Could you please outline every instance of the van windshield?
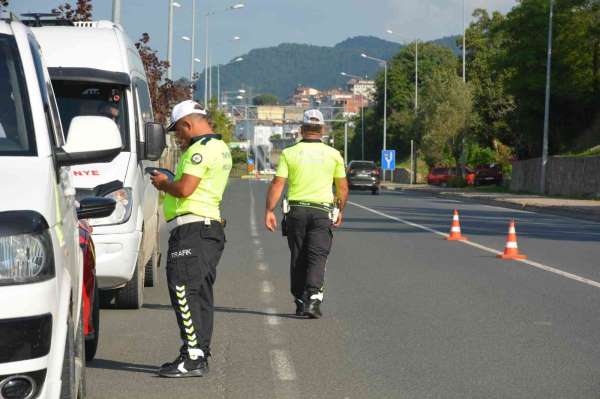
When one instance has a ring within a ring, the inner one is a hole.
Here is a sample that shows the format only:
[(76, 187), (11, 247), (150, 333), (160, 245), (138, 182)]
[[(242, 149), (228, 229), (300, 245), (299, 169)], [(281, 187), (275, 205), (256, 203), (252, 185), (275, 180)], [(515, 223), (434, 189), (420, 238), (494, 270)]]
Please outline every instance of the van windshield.
[(54, 80), (52, 83), (57, 99), (62, 125), (67, 136), (72, 119), (78, 116), (103, 116), (108, 117), (114, 121), (120, 129), (124, 150), (128, 150), (129, 137), (127, 128), (128, 124), (125, 91), (125, 87), (117, 85), (89, 82)]
[(31, 115), (23, 70), (16, 44), (14, 37), (0, 33), (0, 156), (33, 156), (37, 154), (34, 138), (34, 131), (32, 126)]

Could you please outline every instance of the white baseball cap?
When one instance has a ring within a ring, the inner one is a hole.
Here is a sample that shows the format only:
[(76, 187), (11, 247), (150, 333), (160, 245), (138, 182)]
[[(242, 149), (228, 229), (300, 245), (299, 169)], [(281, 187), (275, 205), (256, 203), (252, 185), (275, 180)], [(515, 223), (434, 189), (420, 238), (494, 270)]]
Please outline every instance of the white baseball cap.
[(174, 130), (176, 123), (183, 118), (189, 115), (194, 114), (199, 114), (203, 116), (207, 116), (207, 112), (204, 107), (204, 106), (192, 100), (185, 100), (175, 105), (172, 110), (171, 115), (171, 122), (166, 131), (170, 131)]
[(311, 109), (304, 112), (303, 123), (305, 125), (316, 125), (320, 126), (324, 125), (324, 118), (322, 112), (317, 109)]

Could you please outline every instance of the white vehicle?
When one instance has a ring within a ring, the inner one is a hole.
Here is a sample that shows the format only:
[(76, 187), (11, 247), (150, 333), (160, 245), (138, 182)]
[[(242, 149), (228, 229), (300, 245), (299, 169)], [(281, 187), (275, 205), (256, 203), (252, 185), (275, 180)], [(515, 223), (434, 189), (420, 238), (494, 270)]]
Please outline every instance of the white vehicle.
[[(39, 45), (31, 31), (10, 14), (0, 12), (0, 176), (2, 183), (0, 201), (0, 398), (82, 398), (84, 393), (84, 355), (81, 317), (83, 264), (73, 186), (68, 167), (78, 163), (110, 161), (119, 154), (122, 143), (116, 124), (106, 117), (81, 117), (72, 121), (68, 141), (65, 140), (49, 75), (44, 64)], [(94, 217), (110, 214), (115, 206), (114, 201), (101, 200), (92, 204), (82, 199), (82, 210), (87, 209), (87, 216)], [(87, 139), (91, 131), (102, 136), (92, 149)]]
[[(103, 115), (112, 118), (120, 128), (123, 145), (120, 155), (111, 163), (88, 165), (72, 168), (72, 176), (79, 196), (93, 194), (115, 199), (118, 207), (110, 217), (90, 221), (97, 252), (97, 280), (105, 301), (116, 307), (134, 309), (143, 306), (143, 285), (151, 286), (155, 283), (159, 263), (158, 216), (158, 193), (151, 184), (146, 168), (156, 166), (165, 146), (165, 132), (163, 126), (154, 122), (150, 96), (144, 68), (137, 50), (121, 26), (108, 21), (82, 22), (66, 26), (56, 21), (36, 22), (40, 26), (32, 29), (43, 50), (56, 95), (63, 125), (67, 130), (73, 118), (83, 115)], [(97, 138), (90, 133), (89, 140), (93, 143)]]

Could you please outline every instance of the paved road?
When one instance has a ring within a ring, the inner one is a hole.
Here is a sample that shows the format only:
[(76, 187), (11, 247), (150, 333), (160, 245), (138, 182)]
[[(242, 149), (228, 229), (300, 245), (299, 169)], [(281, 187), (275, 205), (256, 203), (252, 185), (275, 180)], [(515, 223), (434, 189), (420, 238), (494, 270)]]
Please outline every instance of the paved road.
[[(179, 344), (173, 314), (170, 309), (164, 280), (147, 292), (145, 308), (140, 311), (103, 310), (99, 358), (88, 366), (88, 398), (99, 398), (493, 398), (599, 398), (600, 392), (600, 283), (600, 224), (440, 199), (416, 193), (386, 193), (378, 197), (357, 193), (352, 194), (344, 228), (338, 232), (328, 267), (323, 320), (300, 320), (291, 315), (293, 308), (288, 291), (288, 254), (282, 236), (267, 234), (261, 224), (266, 182), (232, 181), (223, 206), (229, 220), (227, 249), (219, 267), (216, 290), (217, 310), (211, 375), (204, 379), (167, 380), (154, 377), (155, 366), (174, 357)], [(491, 250), (502, 250), (509, 218), (517, 218), (520, 248), (532, 259), (531, 264), (497, 260)], [(435, 231), (447, 232), (453, 208), (461, 209), (463, 231), (478, 247), (443, 240)]]

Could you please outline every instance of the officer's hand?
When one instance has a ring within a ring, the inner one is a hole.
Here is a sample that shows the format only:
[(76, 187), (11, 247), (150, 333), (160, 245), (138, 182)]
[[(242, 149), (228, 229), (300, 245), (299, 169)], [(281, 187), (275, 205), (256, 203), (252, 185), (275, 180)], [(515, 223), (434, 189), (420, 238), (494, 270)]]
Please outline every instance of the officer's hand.
[(333, 227), (338, 228), (342, 225), (343, 221), (343, 214), (340, 210), (338, 217), (336, 221), (334, 222)]
[(158, 172), (155, 171), (150, 177), (150, 178), (152, 182), (153, 186), (159, 190), (163, 190), (164, 185), (168, 183), (169, 179), (168, 178), (165, 174)]
[(274, 233), (277, 227), (277, 219), (273, 211), (266, 211), (265, 216), (265, 225), (268, 230)]

